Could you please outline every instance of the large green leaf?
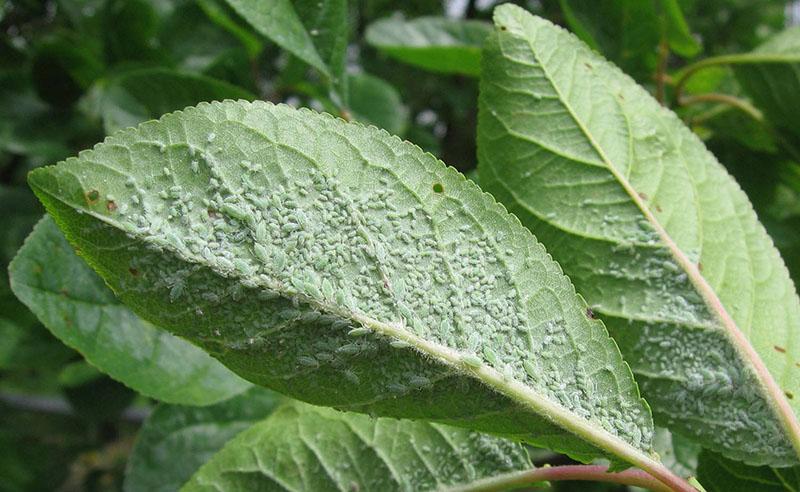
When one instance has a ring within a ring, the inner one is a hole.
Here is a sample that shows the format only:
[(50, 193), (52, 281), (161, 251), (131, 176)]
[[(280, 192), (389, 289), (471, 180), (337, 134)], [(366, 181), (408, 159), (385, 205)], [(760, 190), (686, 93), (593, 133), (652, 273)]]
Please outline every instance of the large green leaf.
[(463, 429), (423, 422), (382, 418), (376, 419), (290, 401), (277, 409), (270, 417), (246, 430), (229, 443), (201, 469), (182, 490), (186, 492), (229, 490), (388, 491), (423, 491), (453, 488), (498, 474), (524, 470), (532, 467), (524, 446)]
[(407, 63), (437, 72), (476, 75), (480, 73), (480, 57), (482, 44), (491, 29), (489, 24), (481, 21), (459, 20), (436, 17), (423, 17), (411, 20), (390, 18), (377, 21), (370, 25), (366, 32), (366, 41), (388, 55)]
[(177, 490), (191, 478), (193, 474), (230, 440), (245, 429), (268, 416), (281, 400), (273, 393), (260, 388), (254, 388), (238, 396), (212, 406), (202, 407), (191, 407), (171, 405), (160, 405), (147, 420), (139, 432), (127, 465), (124, 492), (169, 492)]
[(800, 337), (795, 336), (800, 322), (800, 302), (780, 256), (756, 217), (744, 193), (696, 137), (670, 112), (662, 108), (647, 92), (569, 33), (514, 6), (496, 9), (497, 33), (487, 42), (480, 99), (479, 132), (480, 181), (542, 240), (615, 337), (660, 422), (729, 456), (757, 464), (790, 465), (799, 461), (791, 443), (800, 444), (796, 416), (800, 398), (786, 400), (800, 393)]
[(321, 57), (314, 45), (311, 34), (307, 31), (290, 0), (226, 0), (229, 5), (261, 34), (326, 75), (331, 77), (331, 71)]
[(93, 96), (96, 111), (101, 115), (107, 133), (138, 124), (144, 121), (156, 118), (162, 114), (206, 101), (228, 99), (255, 99), (254, 95), (243, 89), (223, 81), (200, 75), (161, 68), (150, 68), (126, 72), (114, 77), (97, 87)]
[(563, 451), (585, 460), (598, 455), (598, 447), (663, 476), (664, 470), (647, 456), (652, 436), (651, 415), (613, 341), (536, 239), (487, 194), (421, 149), (379, 130), (309, 111), (259, 102), (228, 102), (193, 107), (116, 134), (94, 148), (58, 165), (32, 171), (28, 181), (73, 244), (126, 304), (145, 318), (202, 347), (246, 379), (312, 403), (385, 416), (423, 418), (496, 433)]
[[(82, 353), (87, 360), (99, 369), (145, 395), (167, 402), (194, 405), (208, 405), (244, 391), (249, 385), (198, 348), (142, 320), (120, 303), (102, 281), (74, 252), (52, 220), (46, 217), (35, 228), (10, 266), (12, 290), (39, 318), (52, 333), (66, 344)], [(129, 275), (139, 273), (132, 269)]]

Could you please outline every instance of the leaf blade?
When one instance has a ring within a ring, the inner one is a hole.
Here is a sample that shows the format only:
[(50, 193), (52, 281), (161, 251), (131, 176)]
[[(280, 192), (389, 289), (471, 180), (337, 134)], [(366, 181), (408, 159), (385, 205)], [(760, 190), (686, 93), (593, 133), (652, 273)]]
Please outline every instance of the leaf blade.
[[(789, 464), (798, 459), (791, 445), (795, 433), (781, 429), (795, 418), (777, 384), (761, 394), (760, 382), (772, 380), (763, 363), (776, 373), (785, 391), (794, 392), (799, 380), (790, 376), (799, 346), (777, 355), (773, 345), (783, 346), (800, 314), (800, 303), (778, 255), (743, 194), (693, 134), (633, 82), (570, 35), (517, 9), (506, 7), (496, 10), (496, 22), (503, 27), (487, 46), (479, 116), (480, 181), (544, 240), (580, 290), (608, 324), (660, 419), (686, 433), (719, 447), (741, 459)], [(759, 316), (769, 332), (753, 338), (761, 359), (725, 310), (737, 305), (736, 320), (747, 320), (742, 329), (751, 330), (750, 315)], [(759, 445), (742, 437), (741, 421), (729, 420), (743, 400), (758, 419), (744, 424)], [(756, 289), (756, 278), (746, 276), (751, 263), (771, 266), (767, 286)], [(749, 252), (731, 259), (730, 245), (720, 241), (736, 237), (736, 250)], [(736, 281), (726, 275), (725, 261), (736, 263)], [(757, 307), (747, 295), (758, 296)], [(783, 320), (773, 312), (786, 313)]]
[(436, 17), (422, 17), (411, 20), (406, 20), (390, 18), (377, 21), (368, 26), (366, 34), (366, 41), (388, 55), (399, 60), (434, 72), (453, 73), (476, 76), (480, 73), (480, 53), (483, 40), (490, 30), (490, 26), (486, 22), (458, 20)]
[[(587, 318), (585, 306), (558, 267), (522, 226), (473, 184), (413, 146), (380, 131), (304, 110), (241, 101), (200, 105), (120, 133), (78, 158), (31, 173), (28, 180), (68, 236), (124, 302), (143, 315), (203, 347), (243, 377), (305, 401), (378, 415), (429, 419), (501, 434), (561, 450), (585, 460), (597, 454), (596, 445), (659, 474), (659, 466), (646, 455), (652, 434), (648, 411), (615, 347), (599, 323)], [(528, 345), (556, 349), (553, 361), (538, 371), (522, 367)], [(453, 292), (457, 285), (474, 284), (491, 272), (480, 292)], [(482, 397), (465, 401), (455, 396), (466, 390)], [(317, 251), (309, 237), (333, 243)], [(626, 409), (618, 418), (604, 410), (609, 407)], [(539, 414), (582, 436), (565, 433)], [(116, 199), (116, 211), (108, 211), (109, 193)], [(498, 251), (493, 242), (502, 236), (506, 249)], [(212, 232), (222, 243), (212, 244), (205, 239)], [(127, 271), (132, 265), (143, 274), (133, 277)], [(586, 398), (565, 390), (575, 385)], [(482, 325), (483, 339), (470, 330)], [(508, 332), (515, 322), (521, 335)], [(492, 299), (491, 312), (481, 306)]]
[(325, 76), (331, 77), (330, 69), (320, 56), (309, 33), (305, 28), (294, 7), (289, 0), (226, 0), (228, 4), (261, 34), (317, 69)]
[(223, 490), (245, 485), (249, 488), (268, 485), (285, 490), (440, 490), (446, 487), (456, 487), (497, 473), (519, 471), (532, 467), (525, 450), (521, 445), (457, 428), (422, 422), (387, 419), (370, 419), (363, 415), (336, 412), (332, 410), (291, 401), (277, 409), (273, 415), (245, 431), (209, 461), (181, 491)]
[[(212, 406), (204, 407), (188, 407), (162, 404), (150, 415), (139, 432), (126, 467), (124, 486), (124, 492), (165, 492), (177, 490), (191, 478), (193, 474), (230, 440), (252, 425), (268, 416), (279, 403), (279, 397), (273, 393), (259, 388), (253, 388), (242, 394)], [(179, 460), (164, 460), (165, 456), (181, 456)]]
[(45, 216), (37, 225), (10, 265), (12, 291), (60, 341), (82, 353), (92, 365), (142, 394), (166, 402), (191, 405), (210, 405), (242, 392), (251, 386), (196, 347), (163, 331), (140, 319), (117, 301), (99, 277), (79, 259), (51, 219)]

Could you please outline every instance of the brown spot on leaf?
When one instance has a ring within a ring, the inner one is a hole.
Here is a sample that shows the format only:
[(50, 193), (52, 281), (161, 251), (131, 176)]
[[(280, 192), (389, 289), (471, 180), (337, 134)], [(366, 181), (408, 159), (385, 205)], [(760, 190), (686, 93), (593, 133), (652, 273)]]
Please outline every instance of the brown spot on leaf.
[(84, 196), (88, 205), (94, 205), (98, 202), (100, 195), (99, 191), (95, 190), (91, 190), (86, 192), (85, 192)]

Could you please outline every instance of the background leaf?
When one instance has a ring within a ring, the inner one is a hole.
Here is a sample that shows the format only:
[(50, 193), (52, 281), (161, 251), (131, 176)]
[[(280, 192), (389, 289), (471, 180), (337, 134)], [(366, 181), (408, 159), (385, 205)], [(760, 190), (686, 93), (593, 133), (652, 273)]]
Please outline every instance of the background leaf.
[(800, 490), (800, 467), (782, 468), (777, 469), (766, 467), (750, 467), (704, 450), (699, 456), (698, 469), (698, 478), (704, 485), (708, 492), (769, 492), (792, 491)]
[(280, 406), (269, 418), (245, 431), (230, 442), (200, 470), (182, 490), (186, 491), (252, 489), (335, 491), (346, 490), (437, 490), (470, 482), (500, 473), (524, 470), (532, 467), (524, 448), (520, 445), (467, 430), (423, 422), (388, 419), (371, 419), (366, 416), (292, 402)]
[[(515, 7), (500, 7), (494, 12), (498, 31), (487, 43), (481, 89), (479, 128), (480, 182), (542, 239), (595, 311), (602, 317), (633, 369), (658, 422), (724, 454), (749, 462), (785, 466), (798, 462), (791, 438), (772, 409), (788, 395), (800, 394), (800, 346), (792, 333), (800, 322), (800, 302), (780, 256), (754, 214), (746, 196), (707, 150), (679, 121), (627, 77), (568, 33)], [(745, 359), (718, 314), (706, 307), (706, 302), (722, 302), (781, 387), (781, 394), (763, 392), (753, 369), (759, 360)], [(791, 408), (797, 413), (799, 399), (790, 399)], [(576, 61), (565, 66), (559, 62), (567, 56)]]
[(649, 78), (654, 72), (657, 64), (659, 44), (663, 39), (674, 52), (686, 57), (695, 56), (701, 48), (692, 36), (677, 0), (559, 0), (565, 20), (572, 31), (587, 44), (616, 63), (627, 73), (641, 81), (650, 82)]
[(368, 74), (351, 74), (349, 78), (349, 108), (354, 119), (384, 129), (392, 134), (403, 135), (408, 125), (408, 110), (404, 105), (397, 90), (386, 82)]
[(264, 389), (253, 388), (240, 395), (215, 405), (204, 407), (191, 407), (162, 404), (155, 410), (142, 427), (127, 465), (124, 492), (165, 492), (178, 490), (205, 463), (233, 437), (270, 414), (280, 401), (278, 396)]
[(161, 68), (137, 70), (123, 73), (111, 79), (97, 88), (92, 101), (102, 118), (107, 133), (133, 126), (147, 120), (156, 118), (162, 114), (196, 104), (203, 101), (229, 99), (255, 99), (254, 95), (243, 89), (227, 83), (200, 75), (179, 72)]
[(794, 151), (794, 158), (800, 160), (800, 116), (796, 110), (800, 105), (800, 25), (782, 32), (748, 54), (730, 57), (729, 61), (743, 89), (753, 100), (757, 106), (765, 112), (771, 122), (785, 132), (788, 143)]
[(480, 71), (480, 52), (483, 41), (490, 30), (490, 25), (484, 22), (456, 20), (437, 17), (423, 17), (410, 20), (394, 18), (380, 20), (370, 25), (366, 33), (367, 42), (393, 58), (434, 72), (453, 73), (476, 76)]
[(11, 265), (11, 284), (15, 294), (36, 314), (47, 328), (65, 343), (79, 351), (96, 367), (143, 394), (167, 402), (206, 406), (246, 390), (250, 386), (196, 347), (140, 319), (120, 303), (92, 270), (77, 257), (51, 219), (45, 218), (37, 226)]
[(230, 6), (261, 34), (317, 69), (324, 75), (330, 77), (332, 72), (320, 56), (315, 47), (310, 34), (305, 28), (290, 0), (226, 0)]

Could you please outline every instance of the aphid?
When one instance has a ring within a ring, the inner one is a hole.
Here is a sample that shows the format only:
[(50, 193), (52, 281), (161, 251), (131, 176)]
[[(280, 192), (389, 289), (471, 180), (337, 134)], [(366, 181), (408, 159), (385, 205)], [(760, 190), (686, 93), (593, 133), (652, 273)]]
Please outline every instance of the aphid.
[(254, 248), (254, 252), (258, 259), (265, 263), (271, 260), (268, 250), (264, 246), (259, 243), (254, 243), (253, 248)]
[(483, 351), (484, 356), (489, 363), (493, 365), (497, 365), (497, 357), (495, 353), (490, 347), (486, 346), (484, 346)]
[(526, 360), (522, 363), (524, 371), (530, 376), (530, 377), (536, 379), (537, 377), (537, 372), (535, 367), (530, 361)]
[(308, 367), (313, 367), (315, 368), (319, 366), (318, 361), (314, 357), (302, 355), (297, 357), (297, 361), (300, 365)]
[(353, 336), (362, 336), (367, 334), (370, 333), (370, 329), (363, 327), (352, 328), (349, 332), (348, 330), (348, 335)]
[(360, 379), (357, 375), (356, 373), (351, 370), (348, 369), (343, 372), (345, 378), (353, 384), (358, 385), (360, 381)]
[(182, 282), (176, 282), (172, 287), (169, 294), (170, 302), (175, 302), (181, 296), (183, 292), (184, 286)]
[(229, 216), (236, 219), (243, 220), (247, 219), (248, 215), (245, 211), (233, 205), (225, 203), (220, 207), (220, 211)]
[(253, 272), (253, 267), (247, 262), (241, 259), (237, 258), (234, 261), (234, 265), (239, 272), (245, 275), (251, 275)]
[(409, 385), (413, 387), (420, 388), (424, 387), (429, 386), (431, 382), (427, 377), (421, 376), (412, 376), (409, 380)]
[(359, 349), (358, 345), (354, 344), (346, 344), (337, 348), (335, 352), (340, 353), (347, 355), (351, 355), (355, 354), (359, 352)]
[(394, 340), (390, 342), (390, 346), (397, 349), (402, 349), (409, 348), (413, 345), (403, 340)]
[(484, 364), (483, 363), (482, 359), (476, 355), (472, 354), (462, 354), (460, 358), (461, 362), (467, 366), (471, 368), (477, 368)]
[(334, 294), (334, 289), (332, 283), (327, 279), (323, 279), (321, 286), (322, 294), (325, 299), (329, 299), (333, 298)]

